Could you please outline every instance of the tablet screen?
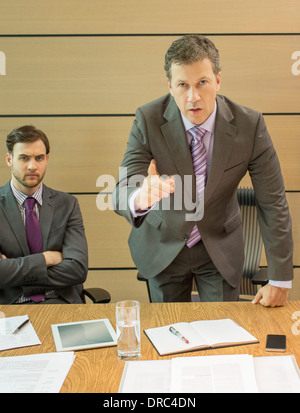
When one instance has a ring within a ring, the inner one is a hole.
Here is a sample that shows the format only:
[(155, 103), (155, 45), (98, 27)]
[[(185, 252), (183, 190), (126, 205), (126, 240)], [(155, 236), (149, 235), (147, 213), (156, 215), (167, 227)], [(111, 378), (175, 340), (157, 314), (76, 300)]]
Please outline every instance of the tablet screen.
[(57, 324), (51, 326), (57, 351), (77, 350), (84, 349), (108, 346), (116, 345), (116, 334), (109, 320), (107, 319), (101, 319), (99, 320), (91, 320), (71, 323)]

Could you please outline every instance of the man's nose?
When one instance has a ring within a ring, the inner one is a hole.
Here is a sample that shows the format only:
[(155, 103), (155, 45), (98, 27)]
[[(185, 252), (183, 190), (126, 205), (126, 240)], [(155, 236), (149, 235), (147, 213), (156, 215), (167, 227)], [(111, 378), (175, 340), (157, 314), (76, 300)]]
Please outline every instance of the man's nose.
[(29, 161), (28, 165), (28, 169), (33, 170), (35, 170), (37, 168), (36, 163), (37, 162), (33, 159)]
[(193, 103), (197, 102), (202, 99), (201, 98), (201, 97), (197, 89), (198, 88), (195, 88), (191, 87), (188, 94), (188, 100)]

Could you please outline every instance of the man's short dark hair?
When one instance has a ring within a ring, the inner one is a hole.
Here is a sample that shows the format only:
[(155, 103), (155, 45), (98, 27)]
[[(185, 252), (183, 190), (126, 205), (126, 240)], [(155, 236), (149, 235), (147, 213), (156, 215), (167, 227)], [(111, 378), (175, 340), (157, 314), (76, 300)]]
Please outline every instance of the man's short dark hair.
[(44, 132), (31, 125), (26, 125), (15, 129), (7, 135), (6, 145), (9, 153), (13, 153), (13, 148), (16, 143), (23, 143), (34, 142), (38, 140), (42, 140), (46, 148), (46, 154), (50, 153), (50, 145), (47, 137)]
[(171, 67), (172, 63), (181, 65), (194, 63), (203, 59), (207, 57), (211, 61), (214, 73), (217, 76), (221, 70), (220, 65), (219, 53), (215, 46), (213, 42), (207, 38), (201, 35), (186, 35), (174, 41), (169, 48), (165, 56), (165, 63), (164, 68), (166, 72), (167, 77), (171, 82)]

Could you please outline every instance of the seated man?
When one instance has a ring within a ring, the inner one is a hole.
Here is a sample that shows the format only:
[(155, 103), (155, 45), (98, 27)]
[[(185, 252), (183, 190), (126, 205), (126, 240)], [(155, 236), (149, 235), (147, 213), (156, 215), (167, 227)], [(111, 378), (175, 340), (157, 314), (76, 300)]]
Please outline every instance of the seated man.
[(10, 181), (0, 189), (0, 304), (27, 303), (81, 303), (80, 293), (82, 284), (86, 279), (88, 267), (88, 256), (87, 243), (81, 214), (77, 199), (71, 195), (49, 188), (42, 183), (46, 170), (49, 158), (49, 143), (45, 134), (33, 126), (24, 126), (12, 131), (7, 137), (7, 146), (6, 163), (11, 169), (12, 177)]

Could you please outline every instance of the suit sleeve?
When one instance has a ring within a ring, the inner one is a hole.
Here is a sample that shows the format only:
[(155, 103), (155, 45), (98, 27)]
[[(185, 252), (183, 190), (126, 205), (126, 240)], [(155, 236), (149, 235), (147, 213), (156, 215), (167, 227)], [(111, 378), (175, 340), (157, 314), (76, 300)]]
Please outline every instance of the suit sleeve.
[(35, 254), (23, 257), (13, 258), (8, 258), (6, 259), (0, 258), (0, 289), (20, 286), (25, 285), (34, 285), (40, 282), (43, 278), (47, 277), (47, 269), (45, 261), (43, 254)]
[(147, 140), (147, 129), (142, 111), (139, 108), (136, 113), (136, 118), (134, 122), (130, 133), (126, 151), (121, 166), (117, 184), (113, 194), (113, 205), (115, 210), (118, 214), (124, 216), (133, 226), (139, 226), (143, 220), (143, 217), (133, 218), (133, 217), (130, 211), (129, 202), (130, 195), (140, 186), (147, 175), (148, 168), (152, 158), (153, 157)]
[(57, 265), (47, 268), (47, 278), (43, 281), (42, 285), (48, 287), (62, 288), (68, 286), (82, 284), (86, 279), (88, 268), (88, 250), (82, 217), (78, 202), (76, 198), (72, 197), (74, 201), (73, 209), (69, 216), (65, 230), (63, 243), (61, 251), (63, 256), (62, 262)]
[(249, 171), (255, 192), (259, 221), (268, 264), (269, 279), (277, 281), (290, 281), (293, 277), (293, 251), (292, 224), (288, 204), (286, 199), (284, 183), (278, 158), (262, 116), (260, 116), (257, 126), (255, 142), (251, 160), (249, 166)]

